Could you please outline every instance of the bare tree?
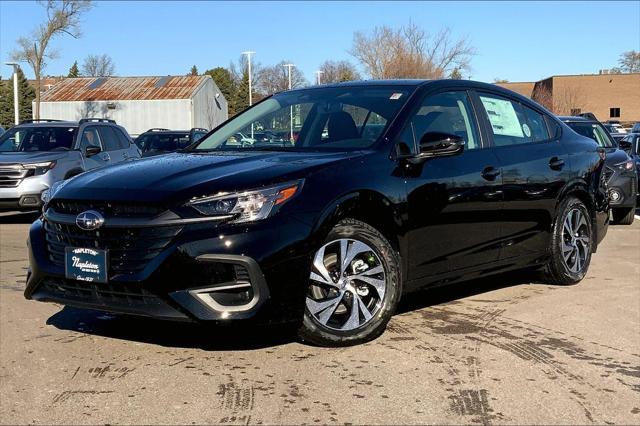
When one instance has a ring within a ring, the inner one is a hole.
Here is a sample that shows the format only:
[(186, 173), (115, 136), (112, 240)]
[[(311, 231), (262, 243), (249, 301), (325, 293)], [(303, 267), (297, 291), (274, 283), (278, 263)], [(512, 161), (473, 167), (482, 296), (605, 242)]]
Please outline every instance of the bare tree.
[[(264, 67), (259, 73), (257, 89), (266, 95), (270, 95), (277, 92), (288, 90), (289, 86), (289, 81), (288, 68), (285, 64), (291, 63), (287, 61), (282, 61), (274, 66)], [(291, 88), (297, 88), (308, 84), (302, 72), (297, 67), (291, 67)]]
[(362, 65), (370, 76), (375, 79), (396, 78), (442, 78), (449, 75), (455, 70), (459, 73), (463, 70), (469, 70), (471, 57), (475, 54), (475, 50), (466, 39), (452, 40), (451, 31), (447, 28), (433, 34), (429, 34), (412, 23), (395, 30), (388, 26), (376, 27), (369, 35), (357, 31), (354, 35), (353, 44), (350, 52)]
[(619, 70), (624, 73), (633, 73), (640, 72), (640, 51), (633, 50), (622, 53), (618, 62), (620, 66)]
[(35, 112), (35, 118), (40, 119), (40, 107), (41, 75), (49, 60), (55, 59), (58, 55), (56, 51), (49, 49), (49, 44), (56, 36), (66, 34), (76, 38), (80, 36), (79, 28), (81, 15), (91, 8), (91, 0), (49, 0), (42, 3), (46, 9), (47, 16), (46, 21), (38, 26), (29, 36), (21, 37), (17, 40), (18, 47), (11, 55), (13, 60), (27, 62), (34, 72), (36, 84)]
[(319, 71), (321, 71), (321, 83), (332, 83), (349, 81), (360, 80), (361, 77), (355, 66), (350, 61), (333, 61), (327, 60), (320, 66)]
[(104, 54), (100, 55), (89, 55), (84, 59), (82, 67), (82, 75), (90, 77), (108, 77), (114, 75), (115, 71), (115, 65), (112, 59), (109, 55)]
[(558, 115), (575, 115), (575, 111), (583, 109), (585, 98), (583, 92), (579, 87), (573, 86), (562, 86), (558, 88), (554, 88), (553, 93), (553, 107), (552, 112)]

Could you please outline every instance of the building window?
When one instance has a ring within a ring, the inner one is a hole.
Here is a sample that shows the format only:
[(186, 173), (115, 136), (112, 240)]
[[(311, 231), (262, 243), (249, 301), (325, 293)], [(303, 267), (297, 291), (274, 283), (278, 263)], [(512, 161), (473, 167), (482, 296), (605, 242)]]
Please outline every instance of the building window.
[(572, 108), (570, 114), (572, 116), (576, 116), (580, 114), (581, 112), (581, 108)]
[(620, 108), (610, 108), (610, 118), (619, 118), (620, 116)]

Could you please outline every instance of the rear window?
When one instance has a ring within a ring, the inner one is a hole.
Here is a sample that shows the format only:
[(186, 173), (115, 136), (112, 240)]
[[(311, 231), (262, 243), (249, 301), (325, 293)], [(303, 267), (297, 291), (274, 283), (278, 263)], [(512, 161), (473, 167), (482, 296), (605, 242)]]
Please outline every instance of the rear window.
[(51, 151), (63, 151), (73, 149), (73, 145), (77, 131), (77, 127), (63, 127), (59, 126), (55, 127), (34, 126), (32, 127), (16, 127), (9, 130), (0, 136), (0, 152), (28, 152)]
[(610, 136), (601, 124), (597, 123), (583, 122), (570, 122), (566, 124), (573, 129), (577, 133), (581, 135), (592, 139), (597, 142), (600, 147), (610, 148), (615, 146)]

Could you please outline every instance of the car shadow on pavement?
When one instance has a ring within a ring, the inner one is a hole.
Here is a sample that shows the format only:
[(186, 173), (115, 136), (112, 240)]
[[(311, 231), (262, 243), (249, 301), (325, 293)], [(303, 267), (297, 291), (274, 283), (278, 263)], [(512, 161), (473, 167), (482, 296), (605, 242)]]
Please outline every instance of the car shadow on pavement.
[[(226, 350), (224, 351), (261, 349), (296, 342), (296, 325), (286, 325), (270, 326), (245, 324), (207, 325), (185, 322), (173, 322), (141, 317), (111, 314), (93, 310), (65, 307), (47, 320), (47, 324), (62, 330), (74, 331), (87, 334), (159, 345), (167, 347), (194, 348), (212, 351)], [(504, 274), (416, 292), (403, 299), (398, 308), (398, 314), (448, 303), (468, 297), (504, 288), (526, 284), (535, 283), (535, 274), (523, 272)]]
[(30, 224), (35, 221), (38, 217), (40, 213), (39, 211), (35, 211), (31, 212), (27, 212), (5, 213), (0, 214), (0, 224)]

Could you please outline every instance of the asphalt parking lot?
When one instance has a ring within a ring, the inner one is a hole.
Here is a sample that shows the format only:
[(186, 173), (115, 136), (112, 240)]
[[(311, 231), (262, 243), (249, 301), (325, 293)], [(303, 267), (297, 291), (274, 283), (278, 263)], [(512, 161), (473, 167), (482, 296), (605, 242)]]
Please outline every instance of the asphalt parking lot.
[(593, 259), (587, 279), (573, 287), (558, 287), (532, 282), (531, 275), (511, 274), (421, 293), (407, 298), (381, 338), (362, 346), (338, 349), (325, 349), (299, 344), (283, 330), (242, 330), (234, 328), (214, 328), (121, 317), (24, 300), (22, 293), (27, 270), (26, 233), (31, 215), (1, 215), (0, 220), (0, 424), (45, 423), (114, 424), (118, 423), (321, 424), (353, 423), (360, 424), (466, 423), (527, 424), (640, 424), (640, 220), (629, 226), (610, 226), (608, 235)]

